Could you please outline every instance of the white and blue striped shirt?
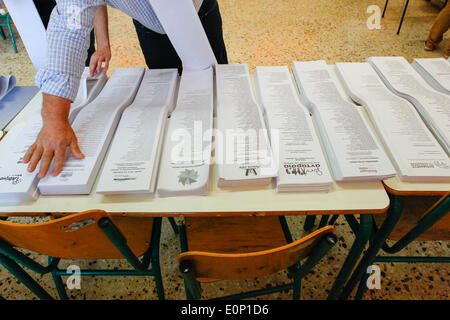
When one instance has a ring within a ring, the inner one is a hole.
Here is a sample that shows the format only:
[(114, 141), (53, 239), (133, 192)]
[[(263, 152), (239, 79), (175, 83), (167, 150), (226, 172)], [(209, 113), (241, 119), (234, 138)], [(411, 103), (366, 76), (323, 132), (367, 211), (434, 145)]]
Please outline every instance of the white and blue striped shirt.
[[(47, 54), (46, 65), (37, 72), (35, 79), (36, 85), (41, 88), (42, 92), (71, 100), (75, 100), (81, 75), (83, 71), (89, 45), (89, 35), (93, 27), (95, 14), (99, 6), (107, 5), (120, 10), (137, 20), (146, 27), (156, 32), (164, 34), (164, 30), (148, 0), (59, 0), (51, 15), (47, 30)], [(197, 10), (202, 1), (194, 0)]]

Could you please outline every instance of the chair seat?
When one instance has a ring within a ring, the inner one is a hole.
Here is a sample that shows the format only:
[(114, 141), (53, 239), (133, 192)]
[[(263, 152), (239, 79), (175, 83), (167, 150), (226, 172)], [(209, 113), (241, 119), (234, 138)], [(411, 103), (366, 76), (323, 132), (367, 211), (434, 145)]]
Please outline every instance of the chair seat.
[(186, 227), (186, 233), (188, 241), (188, 247), (189, 251), (197, 251), (219, 253), (247, 253), (254, 252), (276, 248), (287, 244), (285, 236), (278, 217), (269, 217), (186, 217), (185, 221)]
[[(396, 226), (389, 237), (390, 240), (398, 241), (412, 229), (420, 221), (424, 214), (432, 205), (438, 201), (440, 197), (404, 197), (404, 209)], [(450, 240), (450, 215), (447, 215), (440, 220), (433, 226), (415, 240), (419, 241), (446, 240)], [(378, 229), (386, 218), (386, 213), (381, 215), (374, 215), (374, 218)]]

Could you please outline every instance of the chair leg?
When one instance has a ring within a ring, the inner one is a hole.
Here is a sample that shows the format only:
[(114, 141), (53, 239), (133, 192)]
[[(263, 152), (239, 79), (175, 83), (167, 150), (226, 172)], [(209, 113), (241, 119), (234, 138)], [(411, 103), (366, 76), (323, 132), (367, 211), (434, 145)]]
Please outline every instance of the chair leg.
[[(58, 273), (58, 270), (56, 266), (51, 272), (58, 294), (61, 300), (68, 300), (68, 297), (63, 283), (62, 278)], [(49, 257), (48, 260), (49, 264), (51, 264), (54, 259), (55, 258)]]
[(372, 229), (372, 216), (364, 214), (360, 216), (361, 221), (359, 225), (359, 230), (355, 235), (356, 237), (354, 242), (334, 283), (327, 299), (330, 300), (335, 300), (339, 298), (339, 295), (345, 285), (348, 278), (361, 255), (367, 242), (369, 239)]
[(329, 216), (327, 215), (322, 215), (319, 225), (318, 229), (319, 227), (319, 229), (326, 226), (328, 224)]
[(175, 234), (178, 234), (179, 232), (179, 228), (175, 221), (176, 220), (172, 217), (169, 217), (168, 219)]
[(334, 225), (339, 216), (340, 215), (335, 215), (329, 220), (328, 225)]
[(386, 0), (382, 15), (382, 18), (384, 18), (387, 7), (389, 0)]
[(15, 53), (19, 53), (18, 52), (15, 41), (12, 30), (11, 25), (12, 24), (8, 23), (8, 28), (11, 38), (13, 46)]
[(161, 230), (162, 218), (155, 218), (153, 228), (152, 236), (151, 240), (152, 250), (152, 271), (154, 275), (154, 279), (156, 286), (158, 298), (160, 300), (164, 300), (165, 298), (164, 290), (161, 273), (160, 267), (159, 254), (160, 240)]
[(55, 268), (55, 270), (51, 272), (53, 280), (54, 280), (55, 286), (57, 290), (59, 296), (61, 300), (68, 300), (68, 297), (66, 291), (64, 287), (64, 284), (61, 276), (57, 274), (57, 270)]
[(307, 216), (304, 224), (304, 230), (307, 231), (311, 230), (314, 226), (315, 221), (316, 217), (312, 215), (311, 216)]
[(397, 35), (399, 35), (403, 22), (406, 12), (409, 2), (409, 0), (406, 0), (406, 2), (402, 15), (400, 23), (398, 28)]
[(296, 278), (294, 281), (293, 298), (295, 300), (300, 300), (301, 294), (301, 278)]
[(19, 266), (16, 262), (4, 255), (0, 254), (0, 263), (17, 279), (21, 282), (31, 291), (42, 300), (54, 300), (34, 279)]
[(0, 27), (0, 35), (3, 40), (7, 39), (6, 38), (6, 36), (1, 26)]

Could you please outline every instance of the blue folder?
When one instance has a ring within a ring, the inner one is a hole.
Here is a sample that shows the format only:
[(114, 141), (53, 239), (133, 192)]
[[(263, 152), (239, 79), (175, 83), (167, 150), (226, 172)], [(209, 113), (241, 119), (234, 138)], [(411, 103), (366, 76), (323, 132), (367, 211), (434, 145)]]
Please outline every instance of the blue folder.
[(39, 88), (34, 86), (16, 86), (2, 99), (0, 101), (0, 131), (2, 131), (28, 103), (37, 93), (39, 90)]

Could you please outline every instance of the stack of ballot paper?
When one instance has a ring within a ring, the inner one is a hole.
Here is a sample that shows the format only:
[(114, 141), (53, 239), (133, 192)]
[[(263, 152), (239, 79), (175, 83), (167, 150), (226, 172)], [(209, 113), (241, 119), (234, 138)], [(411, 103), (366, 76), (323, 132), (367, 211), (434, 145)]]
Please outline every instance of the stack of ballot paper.
[(434, 90), (414, 69), (404, 57), (372, 57), (367, 60), (373, 66), (388, 88), (398, 95), (410, 101), (419, 112), (422, 117), (429, 128), (434, 134), (447, 153), (450, 154), (450, 96)]
[(75, 99), (72, 103), (70, 109), (69, 118), (69, 122), (72, 123), (76, 117), (83, 107), (92, 101), (100, 92), (103, 88), (107, 80), (106, 69), (102, 69), (102, 71), (92, 77), (90, 75), (90, 68), (86, 67), (81, 77), (80, 82), (79, 89), (77, 95)]
[(446, 94), (450, 94), (450, 63), (447, 59), (441, 58), (418, 58), (413, 61), (412, 65), (416, 70), (426, 81), (426, 82), (436, 90)]
[(159, 164), (161, 148), (165, 131), (168, 114), (173, 107), (178, 79), (178, 69), (153, 69), (146, 72), (140, 86), (133, 104), (124, 111), (109, 150), (97, 187), (96, 192), (103, 194), (139, 193), (154, 193)]
[(213, 118), (214, 91), (213, 86), (213, 69), (209, 68), (201, 71), (183, 71), (180, 82), (176, 107), (171, 115), (164, 144), (158, 181), (158, 195), (163, 196), (206, 195), (209, 189), (209, 175), (211, 159)]
[(336, 63), (337, 70), (346, 90), (352, 99), (365, 107), (396, 168), (400, 180), (407, 182), (419, 181), (424, 182), (450, 182), (450, 160), (445, 152), (425, 125), (412, 104), (406, 100), (392, 93), (378, 76), (375, 70), (367, 63)]
[(90, 192), (121, 115), (124, 109), (132, 103), (138, 89), (144, 73), (144, 68), (122, 68), (116, 69), (99, 95), (89, 104), (80, 111), (74, 121), (72, 127), (78, 139), (78, 143), (81, 150), (85, 156), (83, 159), (78, 159), (73, 156), (66, 160), (62, 172), (56, 177), (48, 175), (39, 182), (39, 189), (41, 193), (46, 195), (63, 194), (89, 194)]
[(217, 107), (217, 131), (215, 155), (218, 165), (219, 187), (248, 186), (255, 186), (266, 185), (272, 182), (273, 177), (278, 176), (278, 168), (270, 144), (269, 137), (261, 107), (256, 103), (248, 70), (248, 66), (244, 64), (235, 64), (231, 65), (216, 65)]
[[(35, 141), (42, 127), (42, 116), (41, 118), (40, 108), (26, 122), (13, 127), (8, 133), (2, 141), (2, 159), (0, 162), (0, 203), (14, 203), (30, 201), (37, 198), (38, 194), (37, 188), (38, 180), (37, 176), (39, 168), (31, 173), (27, 171), (28, 164), (21, 163), (27, 150)], [(80, 110), (84, 106), (95, 98), (103, 87), (107, 79), (105, 73), (93, 79), (86, 76), (86, 70), (89, 71), (87, 67), (80, 82), (80, 87), (76, 98), (71, 105), (71, 110)], [(82, 89), (88, 79), (90, 80), (90, 85), (84, 90)], [(41, 104), (42, 98), (39, 101)]]
[(17, 82), (17, 80), (15, 76), (8, 76), (8, 77), (0, 75), (0, 100), (4, 97), (16, 86)]
[(330, 76), (326, 62), (322, 60), (309, 62), (294, 62), (294, 74), (304, 100), (310, 108), (319, 130), (335, 180), (340, 181), (366, 181), (386, 179), (395, 175), (395, 171), (387, 156), (379, 144), (362, 113), (354, 104), (345, 100), (338, 90), (334, 81)]
[(260, 100), (265, 110), (266, 116), (271, 134), (271, 146), (277, 160), (278, 166), (277, 192), (315, 191), (329, 191), (332, 180), (312, 119), (307, 109), (299, 100), (297, 90), (294, 86), (292, 76), (287, 66), (281, 67), (257, 67), (256, 76)]

